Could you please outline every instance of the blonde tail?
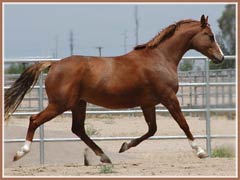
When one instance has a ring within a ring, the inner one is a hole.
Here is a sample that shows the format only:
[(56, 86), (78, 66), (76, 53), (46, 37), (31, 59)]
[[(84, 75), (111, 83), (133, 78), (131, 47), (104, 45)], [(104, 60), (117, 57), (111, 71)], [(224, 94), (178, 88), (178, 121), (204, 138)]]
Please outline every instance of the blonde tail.
[(52, 62), (46, 61), (48, 62), (41, 62), (37, 64), (35, 64), (27, 68), (13, 84), (10, 88), (5, 91), (4, 98), (4, 118), (6, 122), (10, 116), (17, 108), (23, 99), (26, 93), (30, 91), (36, 83), (41, 72), (42, 71), (47, 68), (51, 66), (53, 62)]

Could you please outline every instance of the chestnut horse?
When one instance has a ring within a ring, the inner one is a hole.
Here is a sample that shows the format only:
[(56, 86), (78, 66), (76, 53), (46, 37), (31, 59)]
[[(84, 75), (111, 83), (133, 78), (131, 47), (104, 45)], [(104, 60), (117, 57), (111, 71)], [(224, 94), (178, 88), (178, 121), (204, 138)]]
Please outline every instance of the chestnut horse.
[(7, 120), (10, 114), (14, 112), (26, 94), (36, 82), (41, 71), (49, 67), (48, 77), (46, 77), (45, 84), (49, 103), (43, 111), (30, 117), (30, 120), (25, 143), (14, 157), (14, 161), (19, 159), (29, 152), (35, 130), (41, 125), (68, 110), (72, 110), (72, 132), (78, 136), (100, 157), (100, 161), (106, 163), (112, 163), (108, 157), (89, 137), (86, 133), (84, 126), (87, 102), (100, 106), (113, 109), (130, 108), (140, 106), (149, 129), (147, 133), (140, 137), (133, 140), (129, 143), (124, 142), (118, 152), (123, 152), (137, 145), (151, 136), (157, 131), (155, 106), (160, 103), (164, 105), (186, 135), (192, 148), (196, 151), (197, 156), (201, 158), (208, 156), (206, 152), (200, 147), (197, 144), (182, 113), (176, 94), (179, 86), (178, 80), (177, 69), (179, 63), (184, 54), (190, 49), (194, 49), (205, 55), (215, 63), (219, 63), (223, 61), (224, 57), (222, 52), (214, 37), (214, 35), (208, 23), (208, 17), (202, 15), (200, 21), (192, 20), (182, 20), (169, 26), (163, 30), (155, 37), (147, 43), (136, 46), (133, 51), (121, 56), (113, 57), (100, 57), (80, 56), (74, 55), (58, 61), (52, 62), (48, 61), (39, 63), (31, 66), (25, 70), (12, 86), (5, 93), (5, 120)]

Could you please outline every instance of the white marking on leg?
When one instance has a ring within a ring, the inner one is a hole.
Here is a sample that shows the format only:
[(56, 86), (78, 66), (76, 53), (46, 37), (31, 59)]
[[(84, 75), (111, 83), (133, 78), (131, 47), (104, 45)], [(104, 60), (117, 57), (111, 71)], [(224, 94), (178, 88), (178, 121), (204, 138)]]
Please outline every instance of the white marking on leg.
[(26, 140), (24, 144), (19, 151), (17, 151), (14, 157), (14, 161), (18, 160), (28, 153), (30, 151), (31, 145), (32, 142), (27, 140)]
[(198, 146), (195, 140), (194, 141), (190, 140), (189, 141), (190, 145), (192, 148), (193, 149), (197, 152), (196, 153), (199, 158), (204, 158), (208, 156), (208, 155), (202, 148)]
[(190, 144), (190, 145), (192, 148), (193, 149), (197, 150), (198, 147), (196, 142), (191, 140), (188, 140)]

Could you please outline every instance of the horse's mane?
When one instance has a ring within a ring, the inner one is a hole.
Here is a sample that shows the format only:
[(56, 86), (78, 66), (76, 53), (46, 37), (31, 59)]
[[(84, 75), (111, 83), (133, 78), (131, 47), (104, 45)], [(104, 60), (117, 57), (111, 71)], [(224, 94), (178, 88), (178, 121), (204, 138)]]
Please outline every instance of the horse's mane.
[(154, 48), (158, 46), (159, 44), (173, 36), (173, 35), (179, 26), (183, 24), (190, 23), (196, 23), (198, 22), (199, 24), (199, 21), (188, 19), (186, 20), (182, 20), (176, 23), (169, 25), (168, 27), (164, 29), (160, 32), (151, 40), (144, 44), (138, 45), (135, 47), (134, 46), (134, 50), (138, 50), (148, 48)]

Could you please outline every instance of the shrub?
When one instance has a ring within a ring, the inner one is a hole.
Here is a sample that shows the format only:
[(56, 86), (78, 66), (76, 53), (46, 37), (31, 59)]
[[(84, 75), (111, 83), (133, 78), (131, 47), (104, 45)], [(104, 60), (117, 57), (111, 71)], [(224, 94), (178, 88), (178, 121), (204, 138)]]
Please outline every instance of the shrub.
[(229, 158), (234, 157), (234, 153), (233, 150), (228, 147), (219, 147), (214, 149), (213, 149), (212, 153), (212, 157)]
[(100, 167), (100, 173), (103, 174), (113, 173), (113, 169), (111, 168), (114, 167), (110, 164), (111, 165), (104, 165)]

